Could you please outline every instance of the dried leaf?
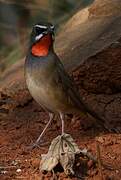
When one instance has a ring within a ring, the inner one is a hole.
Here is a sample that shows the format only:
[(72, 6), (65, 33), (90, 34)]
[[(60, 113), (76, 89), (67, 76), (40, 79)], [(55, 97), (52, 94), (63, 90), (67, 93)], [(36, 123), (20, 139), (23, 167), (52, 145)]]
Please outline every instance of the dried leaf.
[(49, 148), (48, 154), (42, 155), (42, 160), (40, 166), (40, 170), (43, 171), (49, 171), (53, 170), (54, 167), (59, 163), (61, 164), (64, 170), (64, 171), (67, 175), (74, 174), (73, 167), (75, 159), (75, 155), (80, 153), (80, 151), (77, 145), (74, 141), (72, 137), (68, 134), (58, 135), (55, 139), (54, 138)]

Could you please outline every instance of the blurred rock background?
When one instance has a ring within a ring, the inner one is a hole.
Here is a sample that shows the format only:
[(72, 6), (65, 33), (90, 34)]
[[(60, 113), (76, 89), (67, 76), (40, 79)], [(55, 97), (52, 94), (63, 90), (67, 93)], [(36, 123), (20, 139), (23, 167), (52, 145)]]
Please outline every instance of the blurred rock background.
[(59, 26), (63, 23), (67, 21), (69, 17), (73, 15), (75, 11), (80, 8), (80, 9), (90, 4), (94, 0), (63, 0), (59, 1), (55, 0), (24, 0), (19, 1), (15, 0), (0, 0), (0, 74), (5, 71), (6, 68), (10, 66), (18, 60), (23, 59), (21, 58), (25, 56), (26, 50), (28, 46), (26, 41), (28, 38), (31, 28), (33, 24), (39, 21), (50, 21), (56, 25), (57, 29), (59, 29)]

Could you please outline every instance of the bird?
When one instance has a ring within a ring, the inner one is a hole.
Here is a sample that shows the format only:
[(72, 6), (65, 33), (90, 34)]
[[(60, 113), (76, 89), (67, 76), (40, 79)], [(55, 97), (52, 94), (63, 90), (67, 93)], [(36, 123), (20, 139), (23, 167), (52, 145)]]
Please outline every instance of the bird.
[(30, 93), (34, 99), (43, 109), (49, 113), (49, 120), (45, 127), (36, 141), (34, 145), (38, 145), (41, 141), (44, 134), (50, 124), (55, 117), (55, 116), (59, 116), (61, 121), (62, 128), (61, 129), (63, 135), (64, 133), (64, 123), (66, 114), (89, 114), (99, 121), (107, 130), (108, 128), (104, 126), (104, 121), (84, 103), (73, 80), (66, 71), (61, 61), (57, 55), (54, 49), (55, 30), (55, 26), (48, 22), (39, 22), (34, 25), (31, 33), (30, 40), (30, 44), (26, 58), (25, 63), (25, 77), (27, 86)]

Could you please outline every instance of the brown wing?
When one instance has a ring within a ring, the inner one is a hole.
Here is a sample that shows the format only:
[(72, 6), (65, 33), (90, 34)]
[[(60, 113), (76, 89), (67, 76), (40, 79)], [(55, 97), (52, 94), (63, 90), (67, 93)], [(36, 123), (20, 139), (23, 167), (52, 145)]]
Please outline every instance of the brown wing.
[(68, 96), (68, 101), (72, 103), (77, 109), (81, 109), (79, 110), (86, 113), (86, 111), (85, 106), (81, 100), (81, 98), (75, 84), (73, 80), (68, 74), (65, 70), (63, 65), (57, 56), (56, 57), (56, 63), (57, 77), (58, 79), (57, 80), (59, 84), (63, 89), (66, 94), (67, 98)]
[(66, 93), (66, 94), (68, 97), (69, 101), (71, 101), (75, 106), (76, 107), (81, 110), (79, 111), (82, 112), (80, 111), (84, 112), (82, 113), (89, 114), (96, 119), (101, 126), (103, 126), (103, 127), (105, 130), (109, 130), (107, 126), (106, 128), (106, 125), (104, 125), (104, 120), (98, 116), (98, 114), (91, 109), (87, 104), (83, 103), (83, 102), (79, 94), (75, 84), (74, 85), (74, 81), (71, 78), (66, 72), (63, 65), (57, 56), (56, 57), (56, 66), (58, 67), (56, 67), (58, 75), (57, 74), (58, 80), (58, 81)]

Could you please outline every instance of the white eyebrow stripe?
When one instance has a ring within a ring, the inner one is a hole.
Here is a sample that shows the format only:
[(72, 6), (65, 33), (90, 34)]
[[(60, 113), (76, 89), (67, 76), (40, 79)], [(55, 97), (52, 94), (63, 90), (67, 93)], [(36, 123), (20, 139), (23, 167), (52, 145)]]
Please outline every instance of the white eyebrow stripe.
[(47, 27), (42, 25), (35, 25), (35, 27), (44, 28), (42, 29), (47, 29)]

